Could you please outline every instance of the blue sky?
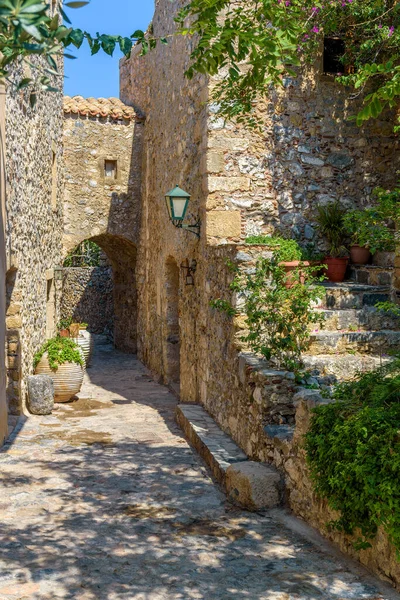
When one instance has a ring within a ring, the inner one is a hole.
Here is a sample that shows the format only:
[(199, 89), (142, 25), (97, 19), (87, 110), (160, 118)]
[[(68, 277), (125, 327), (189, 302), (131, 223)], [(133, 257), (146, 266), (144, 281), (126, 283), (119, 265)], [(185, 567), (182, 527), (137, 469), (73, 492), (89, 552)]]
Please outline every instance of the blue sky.
[[(78, 9), (66, 9), (74, 27), (83, 29), (92, 33), (102, 33), (128, 35), (132, 34), (136, 29), (146, 29), (153, 16), (154, 10), (154, 0), (92, 0), (88, 6)], [(78, 58), (74, 60), (65, 59), (65, 95), (80, 95), (87, 97), (119, 97), (119, 81), (118, 62), (121, 55), (117, 50), (112, 58), (102, 52), (92, 57), (86, 43), (79, 51), (75, 49), (72, 53)]]

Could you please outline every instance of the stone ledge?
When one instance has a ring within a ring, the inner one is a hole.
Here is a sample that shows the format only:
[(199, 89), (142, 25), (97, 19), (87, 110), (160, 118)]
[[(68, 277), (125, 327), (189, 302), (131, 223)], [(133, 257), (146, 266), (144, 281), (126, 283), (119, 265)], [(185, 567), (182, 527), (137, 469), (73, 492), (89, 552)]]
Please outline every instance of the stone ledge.
[(275, 468), (269, 464), (249, 461), (246, 455), (233, 441), (228, 435), (223, 432), (204, 408), (198, 405), (191, 405), (179, 404), (176, 409), (176, 420), (195, 449), (206, 462), (211, 469), (214, 476), (224, 487), (230, 501), (245, 509), (252, 511), (273, 508), (277, 507), (281, 502), (282, 488), (281, 476)]
[(209, 414), (200, 405), (189, 405), (179, 404), (176, 410), (176, 418), (177, 422), (184, 432), (187, 438), (199, 454), (206, 462), (211, 469), (214, 476), (221, 484), (225, 485), (226, 472), (231, 464), (247, 461), (247, 456), (233, 441), (230, 437), (221, 430)]

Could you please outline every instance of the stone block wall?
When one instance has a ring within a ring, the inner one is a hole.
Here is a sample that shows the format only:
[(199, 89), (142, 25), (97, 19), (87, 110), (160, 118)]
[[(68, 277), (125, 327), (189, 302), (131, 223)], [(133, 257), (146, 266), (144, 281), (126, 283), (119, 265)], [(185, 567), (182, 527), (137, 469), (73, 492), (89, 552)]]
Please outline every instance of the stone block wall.
[(60, 312), (62, 318), (72, 318), (74, 322), (88, 323), (88, 330), (93, 333), (113, 334), (114, 322), (113, 280), (111, 267), (83, 267), (81, 268), (65, 268), (63, 272), (63, 282)]
[[(207, 164), (208, 180), (207, 211), (228, 211), (234, 214), (239, 211), (242, 222), (241, 236), (278, 232), (297, 238), (305, 244), (313, 243), (324, 249), (324, 244), (319, 242), (315, 225), (315, 207), (337, 199), (349, 208), (366, 206), (372, 202), (372, 190), (377, 186), (392, 188), (396, 185), (396, 172), (400, 163), (398, 138), (393, 134), (390, 115), (380, 120), (372, 120), (361, 129), (347, 119), (357, 111), (359, 104), (347, 101), (348, 91), (328, 76), (323, 76), (317, 68), (315, 72), (306, 74), (296, 79), (287, 79), (283, 90), (273, 91), (269, 100), (260, 102), (257, 111), (265, 126), (264, 133), (260, 135), (219, 119), (212, 105), (210, 111)], [(208, 233), (218, 243), (225, 243), (224, 237)]]
[[(62, 197), (63, 193), (62, 140), (62, 96), (59, 92), (38, 93), (36, 105), (32, 108), (29, 103), (29, 92), (21, 92), (11, 86), (7, 89), (5, 112), (6, 182), (6, 236), (7, 258), (6, 291), (7, 307), (6, 323), (7, 349), (7, 393), (9, 413), (18, 414), (25, 408), (26, 378), (33, 370), (33, 355), (45, 341), (47, 332), (54, 330), (57, 316), (57, 283), (54, 279), (54, 267), (61, 263)], [(25, 76), (22, 68), (17, 67), (12, 75), (16, 80)], [(48, 322), (50, 316), (53, 322)]]
[[(122, 236), (137, 244), (140, 209), (141, 160), (141, 141), (143, 125), (135, 117), (115, 119), (107, 114), (112, 105), (106, 105), (104, 115), (88, 115), (77, 112), (64, 112), (63, 133), (65, 165), (64, 224), (63, 246), (65, 254), (76, 247), (81, 242), (104, 234)], [(105, 160), (115, 162), (115, 175), (107, 177), (105, 168)], [(69, 109), (69, 98), (65, 98), (64, 107), (65, 111)], [(80, 97), (76, 97), (77, 111), (80, 107)]]
[[(6, 336), (5, 319), (6, 305), (5, 291), (6, 269), (7, 271), (6, 260), (5, 225), (6, 214), (5, 209), (5, 155), (6, 151), (5, 144), (5, 89), (3, 83), (0, 86), (0, 365), (5, 366), (5, 342)], [(6, 372), (5, 368), (0, 368), (0, 446), (2, 445), (8, 433), (8, 412), (6, 392)]]
[[(188, 64), (187, 39), (171, 37), (171, 43), (166, 46), (162, 45), (145, 57), (139, 57), (139, 48), (135, 49), (131, 59), (121, 61), (121, 99), (145, 117), (145, 132), (144, 136), (141, 234), (138, 249), (138, 348), (140, 357), (167, 382), (177, 384), (180, 379), (180, 392), (183, 399), (194, 401), (198, 399), (197, 375), (199, 348), (198, 342), (199, 314), (205, 233), (205, 161), (207, 142), (207, 80), (203, 77), (196, 77), (190, 83), (183, 75)], [(202, 223), (201, 241), (187, 231), (176, 229), (169, 221), (164, 195), (177, 184), (193, 195), (186, 223), (194, 223), (200, 216)], [(157, 37), (171, 34), (175, 28), (173, 17), (183, 2), (176, 0), (172, 2), (158, 2), (153, 22), (154, 33)], [(195, 276), (196, 286), (186, 286), (181, 265), (196, 259), (199, 266)], [(180, 373), (172, 367), (180, 355)], [(178, 316), (179, 326), (175, 324)]]

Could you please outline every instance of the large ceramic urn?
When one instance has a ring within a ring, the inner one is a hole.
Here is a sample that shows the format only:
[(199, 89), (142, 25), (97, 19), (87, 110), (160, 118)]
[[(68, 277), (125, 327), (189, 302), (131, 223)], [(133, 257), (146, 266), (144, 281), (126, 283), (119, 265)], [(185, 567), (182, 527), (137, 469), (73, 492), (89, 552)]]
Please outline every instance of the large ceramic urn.
[(73, 338), (73, 340), (79, 347), (82, 351), (85, 360), (86, 366), (88, 366), (91, 358), (93, 346), (93, 342), (91, 334), (85, 330), (80, 330), (78, 337)]
[(51, 370), (48, 360), (47, 353), (45, 353), (38, 364), (35, 371), (36, 374), (45, 374), (50, 376), (53, 381), (55, 394), (54, 401), (59, 403), (66, 402), (79, 393), (83, 382), (84, 372), (83, 368), (81, 365), (71, 362), (67, 362), (61, 365), (58, 365), (58, 370)]

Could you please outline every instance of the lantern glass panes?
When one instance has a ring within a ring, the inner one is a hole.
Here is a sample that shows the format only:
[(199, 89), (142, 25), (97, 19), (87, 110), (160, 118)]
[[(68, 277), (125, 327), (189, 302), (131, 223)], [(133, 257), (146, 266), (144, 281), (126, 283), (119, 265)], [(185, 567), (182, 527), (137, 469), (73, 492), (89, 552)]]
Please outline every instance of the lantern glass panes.
[(189, 202), (191, 196), (186, 192), (177, 186), (175, 188), (166, 194), (166, 201), (169, 215), (172, 222), (182, 223), (185, 217), (187, 210)]

